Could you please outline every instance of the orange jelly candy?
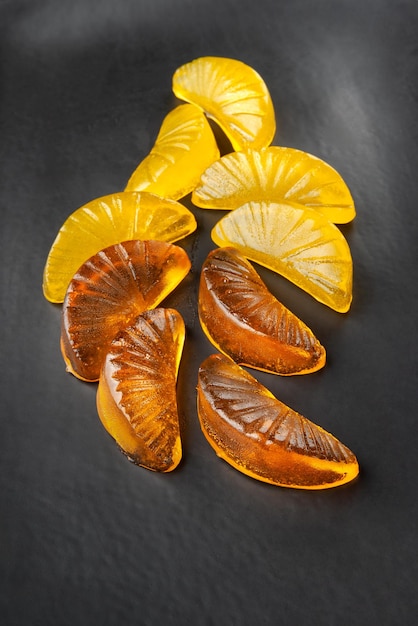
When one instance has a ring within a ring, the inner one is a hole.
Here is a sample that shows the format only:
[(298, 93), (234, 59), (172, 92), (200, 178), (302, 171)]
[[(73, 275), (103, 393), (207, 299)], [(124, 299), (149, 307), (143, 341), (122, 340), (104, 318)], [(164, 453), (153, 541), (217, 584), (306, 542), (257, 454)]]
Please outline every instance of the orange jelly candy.
[(324, 366), (326, 358), (324, 349), (308, 327), (271, 294), (249, 261), (233, 247), (217, 248), (209, 254), (202, 268), (199, 293), (199, 316), (204, 332), (217, 349), (231, 357), (234, 361), (257, 369), (283, 375), (302, 374), (315, 371)]
[(68, 370), (78, 378), (88, 381), (98, 380), (101, 367), (109, 345), (118, 331), (130, 324), (134, 318), (147, 309), (154, 308), (177, 286), (190, 270), (190, 261), (185, 251), (176, 245), (154, 240), (146, 241), (132, 240), (108, 247), (96, 254), (83, 264), (70, 282), (63, 305), (61, 336), (61, 348)]
[(104, 426), (130, 460), (137, 464), (153, 471), (170, 472), (180, 463), (182, 452), (176, 394), (177, 375), (185, 337), (185, 328), (183, 320), (176, 310), (159, 308), (147, 311), (137, 317), (132, 325), (118, 333), (109, 346), (100, 377), (97, 394), (97, 405), (99, 416)]
[(324, 489), (348, 483), (358, 475), (359, 469), (355, 455), (332, 435), (282, 403), (248, 373), (227, 357), (215, 354), (207, 358), (199, 368), (198, 391), (198, 414), (203, 433), (218, 455), (236, 469), (251, 477), (274, 485), (304, 489)]

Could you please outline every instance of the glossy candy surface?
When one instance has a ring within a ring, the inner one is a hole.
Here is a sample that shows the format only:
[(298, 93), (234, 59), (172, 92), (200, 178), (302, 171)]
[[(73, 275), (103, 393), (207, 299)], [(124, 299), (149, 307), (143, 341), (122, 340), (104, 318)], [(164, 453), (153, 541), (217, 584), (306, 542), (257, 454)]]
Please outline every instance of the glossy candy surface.
[(250, 150), (228, 154), (216, 161), (203, 172), (200, 182), (193, 193), (192, 200), (198, 206), (204, 208), (235, 209), (250, 201), (259, 201), (294, 202), (315, 209), (325, 217), (335, 223), (347, 223), (355, 217), (355, 209), (353, 199), (347, 186), (337, 171), (321, 159), (302, 151), (291, 148), (271, 146), (258, 151)]
[(177, 375), (185, 337), (185, 328), (183, 320), (176, 310), (159, 308), (148, 311), (137, 317), (131, 326), (119, 332), (110, 345), (101, 372), (97, 394), (97, 405), (99, 416), (105, 428), (116, 441), (124, 453), (136, 464), (154, 471), (167, 472), (173, 470), (181, 460), (182, 452), (176, 394)]
[(353, 453), (332, 435), (282, 403), (248, 373), (224, 355), (212, 355), (203, 362), (199, 370), (198, 389), (198, 414), (203, 433), (217, 454), (236, 469), (253, 478), (275, 485), (305, 489), (324, 489), (348, 483), (358, 475), (358, 463)]
[(242, 62), (234, 59), (213, 56), (199, 58), (178, 68), (173, 77), (173, 91), (178, 98), (197, 105), (222, 128), (236, 151), (248, 147), (261, 148), (269, 145), (274, 138), (276, 127), (274, 110), (270, 94), (262, 78), (254, 69)]
[(248, 260), (237, 249), (225, 247), (214, 250), (208, 256), (202, 267), (199, 294), (199, 316), (204, 332), (217, 349), (231, 357), (235, 362), (266, 371), (282, 375), (301, 374), (315, 371), (324, 366), (326, 357), (324, 349), (308, 327), (272, 295)]
[(63, 356), (69, 371), (79, 378), (89, 381), (98, 380), (101, 367), (109, 345), (116, 333), (131, 323), (134, 318), (147, 309), (155, 308), (186, 276), (190, 268), (190, 261), (185, 251), (178, 246), (160, 241), (142, 241), (134, 240), (111, 246), (99, 252), (82, 265), (71, 280), (65, 299), (62, 312), (61, 345)]
[(138, 166), (131, 176), (125, 190), (129, 191), (142, 190), (154, 193), (165, 198), (176, 200), (183, 197), (192, 191), (196, 185), (202, 172), (214, 161), (219, 158), (219, 152), (214, 135), (206, 118), (201, 109), (191, 104), (185, 104), (177, 107), (168, 114), (164, 120), (152, 150)]
[(62, 302), (71, 279), (82, 263), (101, 250), (113, 244), (135, 239), (156, 240), (174, 242), (185, 237), (194, 231), (197, 225), (193, 214), (178, 202), (163, 199), (147, 192), (121, 192), (95, 199), (77, 210), (69, 216), (60, 229), (48, 255), (43, 276), (43, 289), (45, 297), (52, 302)]
[(229, 213), (216, 224), (212, 231), (212, 239), (219, 247), (234, 246), (247, 258), (280, 274), (304, 290), (318, 300), (336, 311), (345, 312), (349, 309), (352, 298), (352, 258), (347, 242), (337, 227), (320, 215), (317, 211), (294, 204), (258, 202), (250, 202)]

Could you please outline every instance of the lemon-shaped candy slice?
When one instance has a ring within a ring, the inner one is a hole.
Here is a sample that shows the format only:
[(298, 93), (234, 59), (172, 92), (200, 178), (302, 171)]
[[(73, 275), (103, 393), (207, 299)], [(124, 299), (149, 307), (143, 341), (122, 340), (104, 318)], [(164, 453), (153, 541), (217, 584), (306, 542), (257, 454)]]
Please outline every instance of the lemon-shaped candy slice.
[(125, 190), (130, 191), (147, 191), (165, 198), (176, 200), (185, 196), (194, 189), (203, 171), (214, 161), (218, 159), (219, 151), (214, 135), (206, 118), (201, 109), (191, 104), (185, 104), (177, 107), (168, 114), (164, 120), (152, 150), (138, 166), (131, 176)]
[(333, 223), (346, 223), (354, 219), (356, 213), (352, 196), (344, 180), (334, 168), (322, 160), (308, 153), (291, 148), (271, 146), (258, 151), (249, 150), (227, 154), (208, 167), (202, 175), (199, 183), (193, 193), (192, 200), (198, 207), (220, 209), (235, 209), (250, 201), (294, 202), (316, 210)]
[(318, 300), (336, 311), (345, 312), (349, 309), (352, 299), (352, 260), (348, 243), (338, 228), (314, 210), (298, 205), (269, 202), (250, 202), (229, 213), (216, 224), (212, 231), (212, 238), (218, 246), (234, 246), (246, 257), (280, 274), (304, 290)]
[(208, 56), (196, 59), (178, 68), (173, 76), (173, 91), (178, 98), (197, 105), (223, 129), (235, 150), (251, 147), (256, 149), (267, 146), (272, 142), (276, 131), (275, 115), (272, 100), (264, 80), (252, 67), (238, 60), (228, 58)]
[(68, 217), (60, 229), (48, 255), (43, 276), (43, 293), (50, 302), (63, 302), (68, 285), (74, 274), (85, 261), (101, 250), (111, 245), (133, 239), (158, 240), (172, 243), (187, 236), (196, 229), (196, 221), (192, 213), (178, 202), (163, 199), (147, 192), (120, 192), (95, 199), (78, 209)]

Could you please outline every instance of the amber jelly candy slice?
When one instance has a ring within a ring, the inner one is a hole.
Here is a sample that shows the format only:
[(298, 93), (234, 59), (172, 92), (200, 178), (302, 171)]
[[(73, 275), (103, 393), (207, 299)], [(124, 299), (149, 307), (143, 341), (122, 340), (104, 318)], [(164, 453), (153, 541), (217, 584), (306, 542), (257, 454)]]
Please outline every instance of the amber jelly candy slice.
[(225, 247), (214, 250), (208, 256), (202, 267), (199, 292), (199, 317), (204, 332), (217, 349), (231, 357), (235, 362), (258, 369), (281, 375), (303, 374), (316, 371), (325, 365), (325, 350), (308, 327), (272, 295), (253, 267), (237, 249)]
[(269, 201), (298, 203), (316, 210), (333, 223), (346, 223), (352, 220), (356, 214), (353, 199), (346, 184), (338, 172), (324, 161), (308, 153), (292, 148), (272, 146), (257, 151), (249, 150), (228, 154), (216, 161), (204, 171), (192, 197), (193, 203), (202, 208), (227, 209), (235, 209), (250, 201)]
[(219, 247), (234, 246), (247, 258), (280, 274), (304, 290), (320, 302), (339, 312), (348, 312), (352, 299), (352, 275), (353, 271), (351, 253), (347, 242), (339, 229), (316, 211), (296, 204), (268, 202), (250, 202), (235, 210), (230, 212), (217, 223), (212, 231), (212, 239)]
[(88, 381), (98, 380), (101, 367), (109, 345), (116, 333), (131, 323), (134, 318), (147, 309), (155, 308), (186, 276), (190, 268), (190, 261), (185, 251), (178, 246), (160, 241), (143, 241), (133, 240), (108, 247), (96, 254), (81, 266), (71, 281), (64, 301), (62, 313), (61, 348), (68, 370), (79, 378)]
[(332, 435), (281, 402), (247, 372), (224, 355), (212, 355), (203, 362), (199, 370), (198, 387), (198, 412), (201, 428), (209, 443), (218, 455), (237, 470), (251, 477), (274, 485), (304, 489), (323, 489), (345, 484), (357, 477), (359, 470), (358, 463), (353, 453)]
[(276, 131), (275, 115), (272, 100), (264, 80), (253, 68), (238, 60), (220, 57), (200, 57), (178, 68), (173, 76), (173, 91), (178, 98), (197, 105), (222, 128), (236, 151), (250, 146), (256, 149), (267, 146), (272, 142)]
[(155, 143), (150, 152), (134, 171), (129, 180), (125, 191), (141, 190), (150, 192), (166, 198), (176, 200), (185, 196), (194, 189), (202, 173), (211, 163), (219, 158), (219, 150), (214, 135), (206, 118), (201, 109), (191, 104), (185, 104), (177, 107), (168, 114), (163, 122)]
[(176, 393), (177, 376), (185, 337), (185, 326), (182, 318), (176, 310), (159, 308), (147, 311), (136, 318), (132, 325), (118, 333), (110, 345), (101, 371), (97, 394), (97, 406), (99, 416), (104, 426), (130, 460), (136, 464), (151, 470), (162, 472), (172, 471), (181, 461), (182, 451)]
[(71, 214), (61, 227), (51, 248), (45, 266), (43, 280), (43, 289), (45, 297), (52, 302), (63, 302), (69, 282), (82, 263), (101, 250), (111, 245), (125, 241), (137, 239), (144, 240), (158, 240), (172, 243), (185, 237), (193, 232), (197, 225), (193, 214), (178, 202), (163, 199), (147, 192), (121, 192), (94, 199)]

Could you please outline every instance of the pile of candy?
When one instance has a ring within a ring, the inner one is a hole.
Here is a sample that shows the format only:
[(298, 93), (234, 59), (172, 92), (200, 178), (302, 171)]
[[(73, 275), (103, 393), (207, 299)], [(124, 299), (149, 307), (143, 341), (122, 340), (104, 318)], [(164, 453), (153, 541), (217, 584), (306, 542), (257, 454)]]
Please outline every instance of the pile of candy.
[[(274, 107), (266, 84), (255, 70), (238, 60), (204, 56), (180, 67), (173, 75), (173, 93), (188, 104), (179, 105), (165, 117), (152, 150), (131, 175), (125, 191), (95, 199), (71, 214), (59, 231), (46, 260), (43, 283), (44, 296), (51, 302), (62, 302), (61, 350), (68, 370), (83, 381), (98, 381), (97, 408), (103, 425), (131, 461), (150, 470), (168, 472), (179, 464), (182, 454), (176, 391), (177, 376), (186, 334), (184, 321), (177, 311), (160, 307), (163, 300), (188, 274), (191, 262), (183, 248), (173, 244), (196, 230), (195, 215), (177, 201), (190, 193), (196, 207), (229, 211), (212, 229), (212, 240), (219, 247), (211, 251), (202, 267), (198, 300), (199, 319), (206, 336), (221, 354), (214, 354), (202, 363), (198, 373), (197, 402), (201, 430), (217, 454), (238, 470), (261, 481), (294, 488), (321, 489), (347, 483), (356, 477), (360, 468), (353, 453), (329, 433), (283, 404), (240, 365), (284, 376), (312, 373), (325, 366), (326, 351), (310, 329), (270, 293), (250, 261), (266, 266), (291, 281), (319, 301), (337, 311), (347, 312), (352, 300), (352, 261), (348, 244), (335, 224), (349, 222), (356, 214), (351, 194), (340, 175), (327, 163), (299, 150), (271, 145), (276, 131)], [(227, 135), (234, 151), (222, 157), (207, 117), (213, 119)]]

